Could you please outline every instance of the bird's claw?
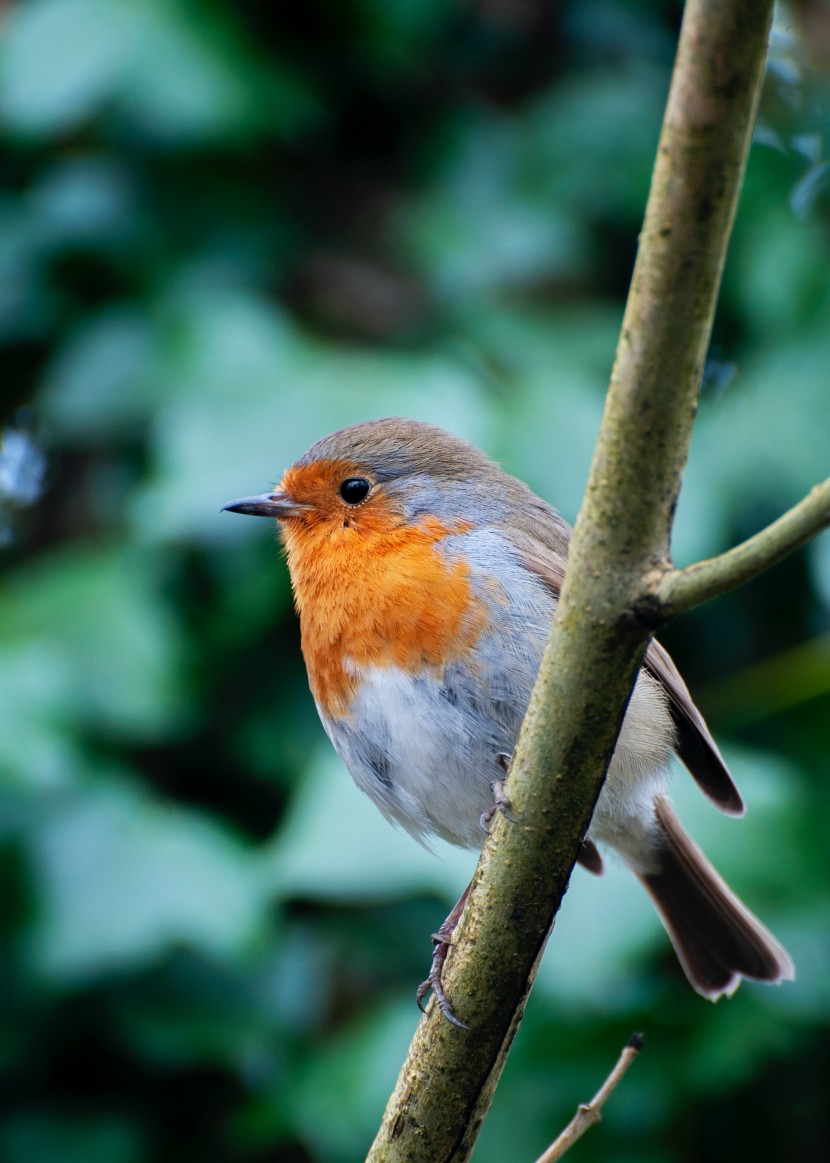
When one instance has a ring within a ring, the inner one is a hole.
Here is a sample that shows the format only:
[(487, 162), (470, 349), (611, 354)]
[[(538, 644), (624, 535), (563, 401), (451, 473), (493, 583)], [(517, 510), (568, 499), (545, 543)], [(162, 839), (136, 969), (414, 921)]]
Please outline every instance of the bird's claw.
[[(479, 823), (483, 831), (487, 832), (496, 812), (500, 812), (511, 824), (517, 822), (511, 814), (511, 803), (504, 793), (504, 779), (495, 779), (491, 785), (494, 799), (494, 803), (481, 814)], [(500, 755), (496, 758), (500, 760), (509, 758)]]
[(437, 1006), (445, 1019), (458, 1028), (467, 1030), (468, 1026), (456, 1016), (451, 1004), (444, 991), (442, 981), (442, 974), (451, 943), (448, 935), (442, 935), (441, 930), (432, 937), (435, 946), (430, 971), (426, 979), (419, 985), (416, 995), (417, 1004), (421, 1011), (425, 1013), (424, 1000), (431, 990), (434, 996)]

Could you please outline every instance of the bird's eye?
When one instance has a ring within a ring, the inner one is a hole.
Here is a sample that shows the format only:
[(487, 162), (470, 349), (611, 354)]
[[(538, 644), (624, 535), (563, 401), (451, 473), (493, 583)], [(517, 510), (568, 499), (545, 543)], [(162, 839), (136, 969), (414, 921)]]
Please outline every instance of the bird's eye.
[(364, 478), (360, 477), (348, 478), (342, 482), (339, 488), (339, 495), (348, 505), (356, 505), (362, 502), (367, 496), (371, 487), (370, 482)]

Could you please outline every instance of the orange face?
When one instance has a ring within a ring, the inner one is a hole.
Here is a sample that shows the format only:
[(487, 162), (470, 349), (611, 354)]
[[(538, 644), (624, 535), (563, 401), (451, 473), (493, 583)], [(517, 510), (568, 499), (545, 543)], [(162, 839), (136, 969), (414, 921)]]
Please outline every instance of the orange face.
[[(389, 490), (377, 485), (364, 469), (352, 462), (340, 460), (318, 460), (306, 465), (295, 465), (286, 471), (277, 489), (296, 503), (310, 506), (302, 524), (309, 525), (326, 524), (333, 527), (338, 524), (376, 531), (388, 530), (403, 521), (403, 511), (400, 505), (395, 506), (393, 494)], [(349, 503), (341, 494), (345, 482), (362, 481), (369, 487), (367, 495), (356, 503)]]
[[(400, 668), (410, 673), (441, 670), (473, 647), (484, 625), (484, 612), (472, 589), (468, 565), (448, 559), (438, 546), (446, 537), (470, 530), (469, 522), (446, 523), (429, 516), (408, 524), (402, 499), (393, 482), (379, 483), (357, 465), (343, 461), (320, 460), (288, 469), (278, 491), (301, 508), (279, 520), (301, 624), (303, 650), (315, 699), (325, 714), (335, 718), (347, 715), (357, 682), (357, 671), (368, 666)], [(343, 484), (360, 480), (370, 486), (364, 498), (350, 504), (341, 494), (360, 496), (364, 489)]]

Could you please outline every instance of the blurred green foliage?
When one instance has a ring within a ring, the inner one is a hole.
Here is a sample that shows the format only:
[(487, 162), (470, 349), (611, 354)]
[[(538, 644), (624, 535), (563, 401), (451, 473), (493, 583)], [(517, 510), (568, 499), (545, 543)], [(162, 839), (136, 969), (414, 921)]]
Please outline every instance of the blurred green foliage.
[[(473, 438), (574, 518), (596, 433), (667, 87), (680, 6), (666, 0), (345, 1), (273, 7), (246, 0), (24, 0), (5, 11), (0, 49), (0, 339), (3, 361), (0, 623), (0, 1059), (3, 1069), (0, 1157), (10, 1163), (182, 1163), (191, 1160), (350, 1163), (366, 1150), (417, 1018), (413, 993), (429, 959), (429, 936), (466, 882), (471, 854), (425, 852), (390, 828), (357, 793), (324, 739), (307, 692), (285, 571), (267, 528), (218, 513), (228, 499), (266, 488), (313, 439), (347, 422), (396, 412), (429, 419)], [(584, 1161), (817, 1160), (830, 1156), (830, 875), (826, 827), (830, 814), (830, 542), (826, 537), (751, 586), (686, 618), (666, 635), (726, 750), (751, 807), (745, 822), (722, 819), (679, 777), (681, 811), (724, 872), (794, 952), (799, 981), (776, 990), (744, 986), (733, 1000), (711, 1008), (688, 990), (644, 895), (614, 867), (600, 882), (577, 872), (476, 1158), (533, 1160), (601, 1080), (632, 1029), (644, 1030), (647, 1050), (578, 1152)], [(828, 471), (830, 440), (830, 90), (818, 4), (781, 14), (676, 529), (679, 562), (722, 549), (776, 515)], [(796, 15), (812, 30), (800, 47)]]

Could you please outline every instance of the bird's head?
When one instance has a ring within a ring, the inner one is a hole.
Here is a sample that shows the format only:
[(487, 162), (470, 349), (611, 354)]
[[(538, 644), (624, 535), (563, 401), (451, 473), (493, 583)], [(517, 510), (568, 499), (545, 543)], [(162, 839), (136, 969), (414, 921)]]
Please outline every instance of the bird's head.
[(432, 518), (450, 524), (463, 521), (469, 526), (481, 502), (498, 503), (499, 479), (506, 479), (499, 469), (471, 444), (434, 426), (406, 419), (391, 418), (356, 424), (319, 440), (289, 468), (274, 491), (239, 499), (223, 507), (229, 511), (275, 518), (281, 525), (286, 538), (302, 537), (304, 532), (345, 529), (367, 534), (386, 532)]

